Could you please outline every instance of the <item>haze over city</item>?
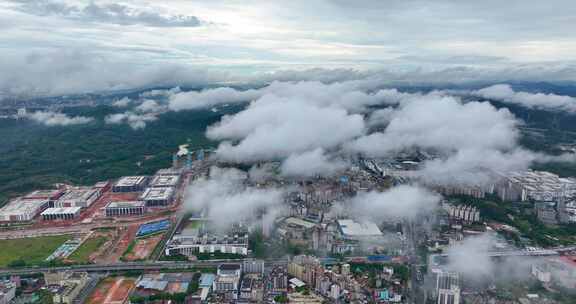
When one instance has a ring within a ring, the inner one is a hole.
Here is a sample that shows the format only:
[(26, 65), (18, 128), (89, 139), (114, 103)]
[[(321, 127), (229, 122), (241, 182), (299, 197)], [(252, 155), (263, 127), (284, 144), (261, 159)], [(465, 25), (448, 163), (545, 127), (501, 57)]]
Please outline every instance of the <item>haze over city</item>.
[(6, 0), (0, 3), (0, 266), (0, 303), (507, 303), (575, 303), (576, 278), (576, 42), (572, 28), (576, 21), (576, 4), (566, 0), (538, 1), (349, 1), (345, 0), (281, 1)]

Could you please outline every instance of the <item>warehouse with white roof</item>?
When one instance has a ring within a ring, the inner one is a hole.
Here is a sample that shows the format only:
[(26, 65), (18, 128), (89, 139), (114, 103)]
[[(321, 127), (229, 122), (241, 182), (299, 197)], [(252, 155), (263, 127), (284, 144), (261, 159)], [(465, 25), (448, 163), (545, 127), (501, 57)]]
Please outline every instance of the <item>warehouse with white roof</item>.
[(11, 201), (0, 209), (0, 221), (9, 222), (13, 222), (30, 221), (37, 215), (49, 206), (49, 199), (26, 199), (18, 198)]
[(49, 208), (45, 210), (41, 213), (43, 220), (71, 220), (77, 218), (80, 214), (82, 208), (80, 207), (63, 207), (59, 208)]
[(174, 189), (169, 187), (158, 187), (156, 188), (147, 188), (141, 196), (140, 199), (145, 202), (146, 206), (166, 206), (172, 203), (174, 193)]
[(119, 179), (114, 185), (112, 189), (113, 192), (139, 192), (143, 190), (146, 186), (148, 181), (148, 176), (126, 176)]

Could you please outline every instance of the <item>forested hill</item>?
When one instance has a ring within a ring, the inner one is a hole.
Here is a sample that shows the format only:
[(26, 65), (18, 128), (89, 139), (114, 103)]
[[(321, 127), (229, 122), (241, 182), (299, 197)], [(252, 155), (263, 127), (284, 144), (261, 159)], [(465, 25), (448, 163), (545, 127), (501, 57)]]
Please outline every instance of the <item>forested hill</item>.
[(112, 107), (105, 106), (65, 109), (66, 114), (95, 117), (94, 121), (87, 124), (49, 127), (27, 120), (0, 119), (0, 201), (31, 190), (48, 186), (56, 182), (69, 182), (83, 184), (90, 184), (100, 180), (127, 175), (152, 173), (159, 168), (171, 166), (171, 156), (179, 144), (188, 142), (195, 146), (207, 147), (215, 144), (204, 137), (206, 126), (218, 121), (222, 114), (209, 111), (195, 111), (171, 112), (159, 115), (157, 121), (149, 122), (146, 128), (139, 130), (134, 130), (127, 125), (112, 125), (104, 123), (104, 116), (115, 111)]

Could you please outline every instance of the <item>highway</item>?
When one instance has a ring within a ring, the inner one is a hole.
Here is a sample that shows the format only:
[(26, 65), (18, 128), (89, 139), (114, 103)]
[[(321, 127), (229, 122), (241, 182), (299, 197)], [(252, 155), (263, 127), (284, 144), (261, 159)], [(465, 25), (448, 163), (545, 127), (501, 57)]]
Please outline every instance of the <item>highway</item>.
[[(18, 275), (54, 271), (74, 271), (97, 272), (110, 272), (119, 271), (142, 270), (150, 271), (150, 270), (173, 269), (209, 268), (218, 266), (219, 264), (226, 263), (241, 263), (245, 260), (253, 260), (251, 259), (224, 259), (220, 260), (196, 261), (180, 262), (182, 261), (160, 261), (138, 262), (131, 262), (108, 264), (98, 264), (76, 265), (57, 267), (38, 267), (16, 268), (4, 268), (0, 269), (0, 275)], [(265, 266), (270, 267), (273, 265), (285, 265), (289, 262), (284, 259), (278, 259), (276, 260), (269, 260), (265, 261)]]

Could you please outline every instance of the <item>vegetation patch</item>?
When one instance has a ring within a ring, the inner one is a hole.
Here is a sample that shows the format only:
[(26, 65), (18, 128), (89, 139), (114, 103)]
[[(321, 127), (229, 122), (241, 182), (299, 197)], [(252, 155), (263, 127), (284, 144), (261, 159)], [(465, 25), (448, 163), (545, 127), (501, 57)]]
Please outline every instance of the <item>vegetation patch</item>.
[(90, 255), (96, 251), (109, 239), (105, 236), (98, 236), (94, 237), (91, 237), (87, 240), (77, 249), (68, 257), (68, 259), (81, 264), (90, 262)]
[(52, 236), (38, 237), (4, 240), (0, 240), (0, 267), (14, 267), (30, 265), (36, 265), (44, 263), (46, 258), (51, 254), (61, 245), (73, 236), (67, 235), (59, 235), (57, 236)]

